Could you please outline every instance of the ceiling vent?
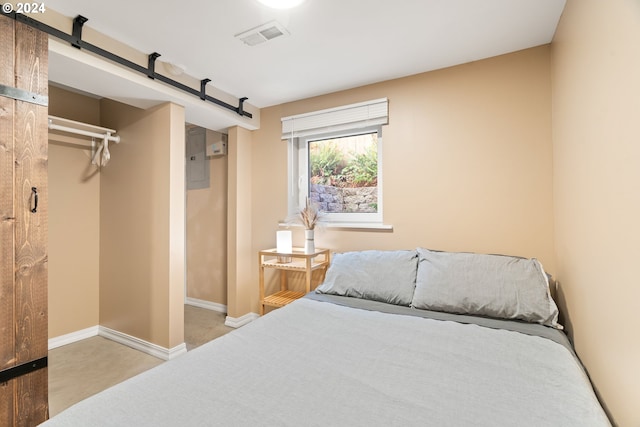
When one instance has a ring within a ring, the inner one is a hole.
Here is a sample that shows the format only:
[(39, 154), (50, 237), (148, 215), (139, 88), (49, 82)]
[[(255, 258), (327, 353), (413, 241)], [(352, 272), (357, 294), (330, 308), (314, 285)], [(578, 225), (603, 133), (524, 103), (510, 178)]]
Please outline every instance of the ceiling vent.
[(289, 32), (281, 24), (276, 21), (271, 21), (269, 22), (244, 32), (237, 34), (234, 36), (249, 46), (254, 46), (274, 39), (281, 36), (288, 36)]

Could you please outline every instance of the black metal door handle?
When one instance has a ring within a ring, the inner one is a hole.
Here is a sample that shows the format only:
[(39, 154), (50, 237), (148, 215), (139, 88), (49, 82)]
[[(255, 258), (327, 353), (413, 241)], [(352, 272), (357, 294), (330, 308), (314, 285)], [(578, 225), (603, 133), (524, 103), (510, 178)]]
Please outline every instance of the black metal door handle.
[(33, 207), (31, 210), (32, 213), (36, 213), (37, 212), (38, 202), (38, 196), (37, 189), (36, 187), (32, 187), (31, 190), (32, 190), (33, 198)]

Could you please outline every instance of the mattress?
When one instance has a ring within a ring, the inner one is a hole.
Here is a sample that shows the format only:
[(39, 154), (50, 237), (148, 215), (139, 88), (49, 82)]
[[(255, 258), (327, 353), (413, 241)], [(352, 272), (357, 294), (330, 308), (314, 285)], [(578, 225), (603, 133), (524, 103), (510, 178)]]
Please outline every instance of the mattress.
[(541, 325), (431, 312), (353, 298), (311, 294), (222, 337), (74, 405), (43, 424), (47, 427), (66, 426), (203, 426), (207, 425), (256, 426), (507, 426), (610, 426), (609, 422), (595, 395), (588, 378), (562, 332)]

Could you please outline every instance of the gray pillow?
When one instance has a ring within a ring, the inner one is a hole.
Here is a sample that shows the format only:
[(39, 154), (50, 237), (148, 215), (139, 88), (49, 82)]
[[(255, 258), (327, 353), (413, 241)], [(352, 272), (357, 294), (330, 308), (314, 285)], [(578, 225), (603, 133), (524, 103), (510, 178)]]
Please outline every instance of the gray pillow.
[(412, 307), (452, 313), (478, 315), (506, 319), (514, 319), (537, 323), (562, 329), (558, 322), (558, 309), (550, 294), (548, 278), (538, 260), (507, 256), (464, 253), (441, 252), (418, 248), (419, 260), (416, 283), (416, 288), (412, 302)]
[(334, 255), (324, 281), (315, 291), (319, 293), (353, 297), (378, 301), (399, 305), (410, 306), (415, 288), (418, 255), (416, 251), (401, 250), (395, 251), (364, 251), (340, 253)]

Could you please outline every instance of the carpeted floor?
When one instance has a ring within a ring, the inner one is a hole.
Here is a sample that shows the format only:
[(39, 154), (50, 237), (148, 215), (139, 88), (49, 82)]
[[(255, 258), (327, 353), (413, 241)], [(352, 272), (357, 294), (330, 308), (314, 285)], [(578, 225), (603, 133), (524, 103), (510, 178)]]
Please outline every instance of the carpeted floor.
[[(162, 360), (102, 337), (96, 336), (49, 351), (48, 369), (49, 381), (49, 398), (50, 416), (53, 416), (75, 403), (133, 376), (162, 363)], [(193, 306), (185, 305), (185, 341), (188, 351), (227, 333), (234, 329), (224, 325), (225, 314)]]
[(185, 334), (184, 338), (188, 351), (203, 344), (234, 330), (235, 329), (224, 325), (226, 317), (225, 313), (216, 312), (211, 310), (185, 305), (185, 316), (184, 320), (185, 326)]

